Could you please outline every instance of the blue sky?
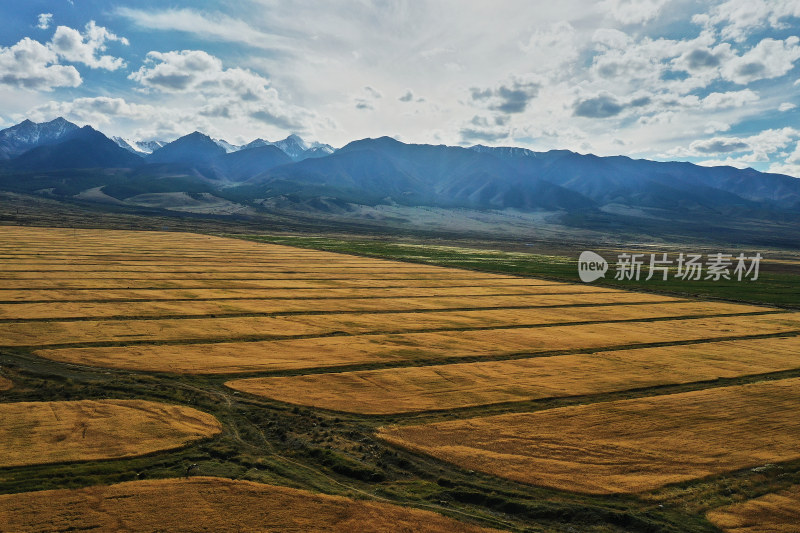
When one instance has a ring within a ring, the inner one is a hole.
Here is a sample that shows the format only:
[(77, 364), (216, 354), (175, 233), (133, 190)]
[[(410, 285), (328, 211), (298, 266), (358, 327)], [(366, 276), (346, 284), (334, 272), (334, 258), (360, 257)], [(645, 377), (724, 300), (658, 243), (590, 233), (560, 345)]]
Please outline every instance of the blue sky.
[(538, 150), (562, 148), (580, 152), (731, 165), (800, 176), (800, 0), (723, 0), (708, 2), (681, 0), (564, 0), (553, 3), (517, 1), (346, 0), (326, 2), (260, 0), (222, 1), (124, 2), (75, 0), (33, 1), (0, 5), (0, 128), (29, 118), (38, 122), (62, 116), (80, 124), (89, 124), (107, 133), (139, 140), (171, 140), (196, 129), (237, 144), (259, 137), (275, 141), (290, 133), (339, 146), (353, 139), (390, 135), (402, 141), (458, 145), (516, 145)]

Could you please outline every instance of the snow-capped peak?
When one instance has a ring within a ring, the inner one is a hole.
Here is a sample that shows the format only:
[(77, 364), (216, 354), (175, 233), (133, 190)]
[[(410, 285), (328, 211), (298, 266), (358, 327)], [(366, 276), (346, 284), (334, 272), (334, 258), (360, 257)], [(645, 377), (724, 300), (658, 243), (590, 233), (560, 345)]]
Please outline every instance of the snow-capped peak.
[(296, 134), (292, 134), (280, 141), (269, 143), (277, 147), (283, 151), (294, 160), (297, 161), (310, 157), (321, 157), (333, 153), (333, 148), (329, 145), (317, 142), (308, 143)]
[(27, 119), (16, 125), (0, 131), (0, 143), (9, 154), (20, 153), (40, 145), (58, 142), (66, 136), (80, 127), (60, 117), (59, 117), (49, 122), (35, 123)]
[(234, 145), (222, 139), (212, 139), (216, 144), (224, 149), (226, 153), (230, 153), (238, 151), (244, 147), (241, 145)]
[(137, 141), (120, 137), (112, 137), (112, 140), (119, 146), (136, 154), (149, 154), (166, 144), (165, 142), (156, 140), (152, 141)]

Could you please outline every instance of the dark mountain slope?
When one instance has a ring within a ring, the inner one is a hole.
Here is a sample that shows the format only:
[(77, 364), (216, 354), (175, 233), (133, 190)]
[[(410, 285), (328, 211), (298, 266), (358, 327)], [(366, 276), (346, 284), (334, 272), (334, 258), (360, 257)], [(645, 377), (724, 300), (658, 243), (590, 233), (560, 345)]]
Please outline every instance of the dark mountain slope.
[(63, 141), (56, 144), (39, 146), (28, 151), (10, 161), (10, 168), (19, 171), (38, 171), (83, 168), (124, 168), (140, 166), (143, 162), (141, 158), (120, 147), (101, 133), (88, 126), (86, 126), (67, 135)]
[(281, 183), (281, 190), (285, 190), (286, 184), (293, 183), (296, 191), (324, 190), (337, 198), (350, 199), (353, 192), (357, 190), (360, 196), (375, 199), (386, 199), (406, 205), (431, 205), (449, 207), (544, 209), (579, 209), (592, 206), (592, 202), (578, 194), (539, 179), (533, 175), (524, 175), (496, 157), (457, 147), (404, 144), (388, 137), (354, 141), (331, 155), (273, 169), (250, 180), (249, 185), (259, 185), (256, 194), (274, 192), (276, 183)]
[(193, 132), (165, 145), (151, 153), (147, 158), (147, 163), (178, 163), (196, 165), (207, 164), (226, 155), (226, 151), (208, 136), (198, 132)]

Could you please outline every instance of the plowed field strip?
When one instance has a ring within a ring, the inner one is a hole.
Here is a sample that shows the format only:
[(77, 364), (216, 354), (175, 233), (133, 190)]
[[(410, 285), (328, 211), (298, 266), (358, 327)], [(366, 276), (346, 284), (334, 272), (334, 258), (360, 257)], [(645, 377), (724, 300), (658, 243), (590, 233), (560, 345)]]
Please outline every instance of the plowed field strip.
[(800, 437), (800, 379), (796, 378), (661, 396), (552, 409), (531, 413), (509, 414), (411, 426), (383, 428), (378, 435), (389, 442), (469, 468), (523, 482), (582, 492), (597, 493), (642, 492), (670, 483), (690, 480), (743, 468), (800, 458), (797, 442)]
[(406, 363), (427, 364), (454, 358), (532, 356), (602, 348), (625, 349), (663, 343), (674, 343), (690, 341), (723, 340), (782, 334), (795, 335), (800, 332), (797, 313), (735, 317), (641, 322), (608, 323), (511, 329), (505, 328), (477, 331), (336, 336), (285, 340), (207, 343), (171, 345), (136, 345), (116, 347), (67, 348), (37, 350), (38, 355), (55, 360), (94, 366), (185, 373), (231, 373), (260, 372), (293, 369), (332, 368), (339, 366), (373, 364), (397, 365)]
[[(568, 303), (576, 300), (575, 295), (539, 296), (535, 298), (514, 296), (456, 297), (342, 299), (338, 298), (304, 299), (236, 299), (198, 300), (192, 299), (131, 302), (116, 301), (99, 303), (79, 302), (55, 302), (0, 304), (0, 322), (64, 319), (104, 319), (127, 320), (149, 318), (171, 318), (175, 317), (196, 318), (210, 315), (217, 316), (243, 316), (315, 313), (369, 312), (375, 314), (395, 313), (402, 311), (424, 312), (510, 309), (577, 308), (595, 306), (616, 306), (608, 311), (613, 312), (619, 304), (643, 306), (655, 305), (648, 301), (628, 302), (615, 296), (609, 297), (601, 293), (584, 296), (579, 300), (583, 303)], [(665, 303), (664, 309), (675, 307), (674, 315), (725, 314), (741, 312), (768, 312), (768, 308), (744, 306), (731, 306), (727, 304), (699, 304), (677, 300)]]
[(456, 280), (451, 279), (427, 280), (395, 280), (349, 279), (338, 280), (326, 279), (287, 280), (283, 279), (233, 279), (229, 280), (212, 278), (202, 279), (127, 279), (72, 279), (54, 280), (4, 280), (2, 284), (4, 289), (23, 289), (28, 290), (51, 289), (90, 289), (94, 290), (115, 289), (210, 288), (276, 288), (280, 289), (337, 287), (342, 288), (354, 287), (403, 288), (493, 287), (519, 287), (542, 286), (537, 280), (513, 279), (480, 280), (481, 284), (472, 279)]
[(405, 281), (436, 280), (448, 280), (460, 281), (464, 280), (499, 283), (518, 282), (524, 278), (507, 278), (479, 275), (442, 273), (427, 273), (412, 275), (392, 272), (386, 273), (377, 273), (365, 272), (348, 275), (338, 271), (331, 273), (287, 273), (283, 274), (267, 272), (249, 272), (239, 273), (231, 272), (219, 273), (197, 272), (193, 274), (186, 272), (136, 272), (102, 271), (92, 272), (92, 276), (77, 275), (69, 275), (65, 272), (46, 272), (42, 273), (24, 272), (14, 275), (0, 273), (0, 281), (49, 280), (56, 281), (68, 279), (95, 280), (113, 279), (128, 280), (184, 280), (203, 279), (226, 280), (368, 280), (401, 280)]
[(690, 302), (686, 303), (604, 307), (589, 307), (506, 309), (447, 311), (368, 313), (289, 314), (281, 316), (255, 316), (224, 318), (178, 318), (118, 320), (34, 321), (0, 323), (3, 331), (0, 346), (35, 346), (124, 342), (129, 344), (165, 341), (181, 342), (214, 340), (229, 341), (238, 339), (263, 340), (276, 337), (340, 335), (354, 335), (376, 333), (420, 333), (440, 331), (471, 331), (539, 327), (545, 327), (555, 324), (568, 324), (638, 322), (645, 320), (706, 317), (712, 314), (719, 316), (743, 316), (762, 319), (771, 316), (785, 318), (800, 329), (800, 313), (795, 316), (776, 311), (765, 312), (763, 308), (731, 304), (710, 304)]
[(614, 294), (619, 301), (679, 301), (675, 298), (645, 293), (634, 293), (596, 287), (567, 286), (563, 287), (527, 286), (475, 287), (383, 287), (359, 288), (340, 287), (320, 288), (266, 288), (246, 289), (224, 288), (173, 288), (151, 289), (87, 288), (75, 289), (0, 289), (0, 299), (2, 303), (74, 302), (83, 301), (148, 300), (216, 300), (236, 298), (243, 299), (320, 299), (343, 298), (394, 298), (403, 297), (426, 298), (449, 297), (506, 296), (516, 295), (525, 296), (557, 295)]
[(515, 360), (456, 364), (284, 377), (252, 378), (231, 381), (225, 384), (234, 389), (290, 403), (362, 414), (387, 414), (449, 409), (508, 402), (516, 402), (546, 398), (587, 395), (665, 385), (769, 373), (800, 368), (800, 337), (786, 337), (612, 351)]

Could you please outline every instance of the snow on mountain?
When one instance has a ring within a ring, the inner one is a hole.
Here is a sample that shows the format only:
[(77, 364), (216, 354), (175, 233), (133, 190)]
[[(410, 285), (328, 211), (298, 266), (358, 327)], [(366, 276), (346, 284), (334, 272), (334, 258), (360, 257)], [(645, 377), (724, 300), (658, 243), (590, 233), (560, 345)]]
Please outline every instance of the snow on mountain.
[(335, 150), (329, 145), (317, 142), (308, 143), (296, 134), (292, 134), (283, 140), (271, 142), (263, 139), (256, 139), (241, 148), (252, 148), (269, 145), (276, 146), (289, 156), (292, 160), (297, 161), (313, 157), (322, 157), (332, 154)]
[(226, 153), (230, 153), (238, 151), (244, 147), (241, 145), (234, 145), (222, 139), (212, 139), (217, 145), (225, 149)]
[(147, 154), (151, 154), (166, 144), (164, 141), (135, 141), (131, 139), (126, 139), (122, 137), (111, 137), (111, 140), (118, 144), (120, 147), (125, 149), (138, 155)]
[(308, 150), (310, 147), (304, 140), (295, 134), (291, 134), (285, 139), (271, 143), (279, 148), (293, 159), (296, 160), (300, 158), (304, 152)]
[(149, 154), (166, 144), (164, 141), (136, 141), (120, 137), (112, 137), (112, 139), (117, 145), (138, 155)]
[(49, 122), (35, 123), (27, 119), (16, 125), (0, 131), (0, 159), (9, 159), (38, 146), (56, 143), (80, 127), (60, 117)]
[(136, 145), (140, 148), (143, 152), (150, 153), (168, 144), (164, 141), (156, 140), (150, 141), (137, 141)]
[(496, 155), (500, 155), (510, 157), (537, 157), (537, 152), (525, 148), (505, 146), (506, 147), (490, 147), (478, 144), (470, 147), (471, 150), (481, 153), (488, 153)]

